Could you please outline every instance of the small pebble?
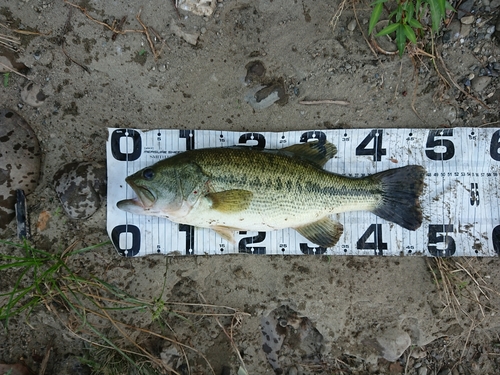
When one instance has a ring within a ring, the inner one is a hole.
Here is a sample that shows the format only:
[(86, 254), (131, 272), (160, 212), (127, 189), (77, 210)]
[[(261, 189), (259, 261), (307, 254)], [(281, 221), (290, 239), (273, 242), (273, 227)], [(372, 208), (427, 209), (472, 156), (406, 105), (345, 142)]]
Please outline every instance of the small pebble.
[[(460, 36), (463, 38), (467, 37), (470, 34), (471, 26), (470, 24), (462, 24), (460, 30)], [(461, 43), (463, 43), (463, 39), (461, 39)]]
[(428, 371), (427, 367), (423, 366), (419, 368), (417, 372), (418, 374), (419, 375), (427, 375)]
[(484, 90), (489, 84), (490, 83), (492, 78), (487, 76), (480, 76), (471, 81), (471, 87), (475, 92), (480, 92)]
[(354, 31), (357, 25), (357, 23), (355, 19), (354, 19), (352, 20), (351, 20), (347, 26), (348, 30), (353, 31)]
[(468, 15), (470, 16), (465, 16), (460, 19), (462, 20), (460, 20), (462, 24), (469, 25), (473, 23), (474, 21), (474, 16), (472, 15)]

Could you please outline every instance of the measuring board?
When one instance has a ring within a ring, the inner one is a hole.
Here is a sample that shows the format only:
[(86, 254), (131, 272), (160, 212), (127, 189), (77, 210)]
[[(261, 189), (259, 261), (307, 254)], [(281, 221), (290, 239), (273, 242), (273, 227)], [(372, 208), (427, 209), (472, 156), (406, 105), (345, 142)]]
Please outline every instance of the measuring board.
[[(265, 132), (260, 133), (199, 130), (143, 130), (110, 128), (107, 146), (108, 189), (108, 208), (107, 229), (114, 246), (121, 255), (131, 257), (155, 254), (195, 255), (236, 253), (301, 255), (305, 254), (356, 255), (496, 256), (500, 253), (500, 208), (499, 185), (500, 161), (500, 128), (398, 129), (345, 129), (313, 131)], [(331, 217), (344, 225), (344, 231), (338, 243), (332, 248), (318, 247), (292, 229), (264, 232), (235, 232), (235, 243), (229, 242), (211, 230), (173, 223), (169, 219), (127, 213), (115, 207), (118, 201), (132, 198), (136, 195), (124, 180), (127, 176), (158, 161), (183, 151), (209, 147), (252, 146), (256, 148), (278, 149), (313, 139), (327, 140), (338, 147), (338, 154), (325, 165), (325, 170), (351, 177), (362, 177), (388, 169), (413, 164), (421, 165), (426, 168), (425, 185), (421, 199), (424, 221), (418, 230), (410, 231), (382, 219), (371, 213), (361, 211), (336, 214)]]

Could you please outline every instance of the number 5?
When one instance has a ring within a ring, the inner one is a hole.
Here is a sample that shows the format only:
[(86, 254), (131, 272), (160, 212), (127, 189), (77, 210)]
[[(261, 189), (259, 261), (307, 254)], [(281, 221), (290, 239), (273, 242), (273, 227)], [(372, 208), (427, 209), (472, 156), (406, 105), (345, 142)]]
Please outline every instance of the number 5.
[[(436, 257), (441, 256), (453, 256), (456, 250), (456, 245), (454, 240), (451, 236), (446, 233), (453, 232), (453, 225), (451, 224), (446, 225), (436, 224), (429, 225), (428, 244), (428, 249), (431, 254)], [(437, 245), (445, 243), (445, 247), (439, 246)]]

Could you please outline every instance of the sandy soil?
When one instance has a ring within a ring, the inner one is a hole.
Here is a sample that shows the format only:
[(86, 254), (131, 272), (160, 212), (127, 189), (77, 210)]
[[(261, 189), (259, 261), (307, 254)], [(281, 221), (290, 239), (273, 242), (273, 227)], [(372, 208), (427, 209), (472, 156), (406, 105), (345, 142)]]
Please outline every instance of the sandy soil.
[[(105, 206), (87, 220), (71, 220), (63, 214), (51, 179), (64, 163), (75, 161), (105, 161), (107, 127), (206, 129), (269, 131), (337, 128), (499, 126), (499, 78), (491, 76), (486, 87), (478, 86), (479, 69), (500, 59), (499, 38), (485, 39), (482, 30), (495, 23), (499, 9), (476, 2), (474, 15), (487, 23), (475, 23), (465, 40), (436, 41), (441, 58), (435, 61), (441, 75), (451, 82), (446, 86), (429, 59), (415, 52), (402, 58), (372, 53), (358, 26), (351, 32), (347, 26), (355, 18), (352, 6), (346, 6), (332, 29), (331, 19), (339, 9), (339, 1), (227, 0), (216, 4), (214, 15), (202, 17), (182, 10), (180, 19), (170, 1), (84, 1), (79, 3), (95, 20), (109, 24), (127, 17), (121, 29), (138, 31), (117, 35), (63, 1), (7, 0), (0, 5), (0, 22), (12, 28), (35, 30), (48, 35), (22, 35), (22, 50), (14, 58), (29, 68), (27, 75), (47, 96), (38, 108), (25, 103), (20, 94), (29, 81), (11, 73), (7, 86), (1, 86), (1, 107), (15, 110), (27, 120), (36, 133), (42, 149), (42, 176), (35, 192), (28, 197), (34, 245), (55, 254), (75, 242), (82, 247), (106, 241)], [(276, 345), (272, 345), (281, 373), (410, 374), (494, 374), (499, 372), (500, 282), (497, 259), (454, 260), (447, 265), (456, 271), (450, 285), (456, 296), (443, 292), (443, 278), (436, 263), (425, 258), (224, 256), (220, 257), (152, 257), (123, 260), (109, 244), (67, 260), (72, 269), (84, 275), (95, 275), (139, 298), (194, 303), (207, 303), (232, 307), (242, 313), (236, 321), (223, 316), (219, 321), (233, 339), (234, 347), (216, 320), (200, 307), (191, 307), (197, 313), (189, 324), (172, 314), (164, 319), (176, 331), (176, 339), (197, 349), (211, 364), (215, 373), (235, 373), (241, 364), (234, 350), (236, 346), (249, 374), (274, 373), (266, 353), (261, 328), (273, 324), (282, 328), (274, 332), (264, 331)], [(88, 374), (88, 367), (79, 365), (77, 357), (90, 358), (107, 368), (117, 365), (96, 354), (101, 352), (66, 329), (65, 324), (79, 324), (53, 304), (40, 304), (26, 317), (11, 318), (8, 329), (0, 331), (0, 363), (25, 363), (38, 373), (47, 348), (52, 347), (46, 374)], [(211, 373), (200, 355), (188, 350), (189, 371), (180, 352), (165, 340), (139, 334), (136, 341), (181, 373)], [(264, 109), (253, 108), (245, 99), (257, 84), (283, 86), (282, 100)], [(139, 311), (123, 315), (129, 324), (161, 331), (151, 312)], [(265, 74), (246, 84), (247, 64), (259, 60), (265, 68)], [(368, 3), (358, 3), (355, 8), (365, 34), (370, 13)], [(350, 106), (329, 105), (305, 106), (299, 100), (346, 100)], [(159, 56), (155, 59), (136, 14), (149, 28)], [(1, 292), (14, 287), (14, 274), (3, 273), (0, 283)], [(182, 32), (199, 35), (195, 46), (183, 39)], [(14, 222), (2, 234), (2, 238), (15, 239)], [(18, 254), (12, 247), (1, 246), (2, 254)], [(471, 277), (459, 267), (464, 264)], [(437, 271), (435, 278), (429, 264)]]

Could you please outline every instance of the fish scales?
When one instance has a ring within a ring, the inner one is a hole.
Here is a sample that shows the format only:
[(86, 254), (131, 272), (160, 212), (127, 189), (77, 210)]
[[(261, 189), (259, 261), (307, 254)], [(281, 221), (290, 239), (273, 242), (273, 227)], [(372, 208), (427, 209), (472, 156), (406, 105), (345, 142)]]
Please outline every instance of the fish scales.
[(312, 211), (315, 215), (342, 212), (346, 205), (353, 206), (359, 204), (369, 208), (380, 200), (381, 190), (377, 187), (373, 187), (373, 182), (369, 180), (352, 179), (325, 171), (306, 161), (292, 159), (286, 156), (269, 152), (255, 152), (255, 150), (227, 149), (213, 149), (206, 152), (201, 151), (193, 154), (193, 159), (209, 177), (211, 187), (216, 191), (223, 191), (233, 189), (239, 189), (248, 190), (254, 193), (251, 204), (246, 213), (256, 212), (266, 215), (272, 214), (278, 206), (280, 211), (278, 216), (287, 215), (309, 215)]
[(246, 147), (200, 149), (184, 152), (163, 160), (130, 176), (126, 180), (137, 194), (137, 198), (118, 202), (118, 207), (131, 213), (166, 217), (175, 222), (213, 229), (224, 238), (234, 242), (233, 232), (237, 230), (249, 230), (264, 231), (291, 227), (314, 243), (326, 247), (333, 246), (343, 233), (343, 226), (329, 217), (333, 214), (347, 211), (362, 210), (370, 211), (384, 219), (394, 222), (409, 230), (414, 230), (421, 225), (422, 217), (419, 202), (425, 171), (421, 166), (409, 166), (387, 170), (373, 175), (361, 178), (352, 178), (325, 171), (322, 166), (336, 154), (336, 147), (325, 140), (289, 146), (279, 150), (258, 150)]

